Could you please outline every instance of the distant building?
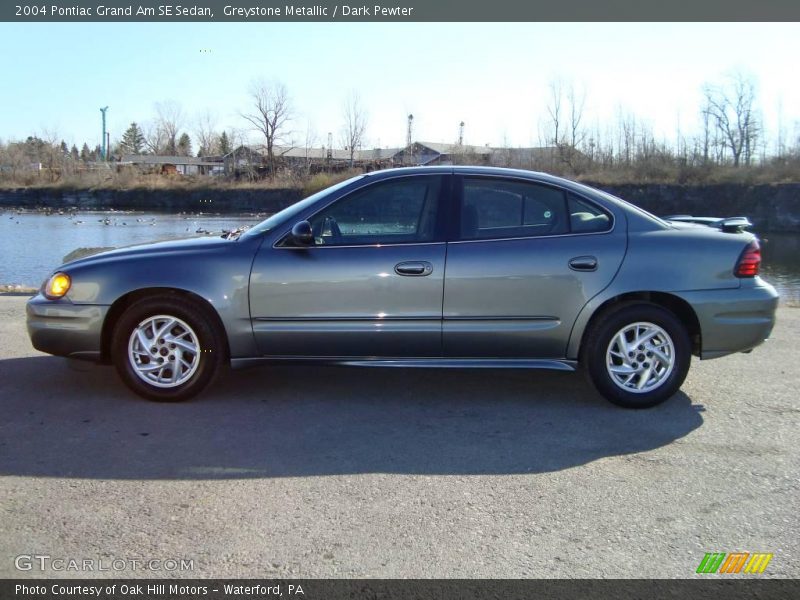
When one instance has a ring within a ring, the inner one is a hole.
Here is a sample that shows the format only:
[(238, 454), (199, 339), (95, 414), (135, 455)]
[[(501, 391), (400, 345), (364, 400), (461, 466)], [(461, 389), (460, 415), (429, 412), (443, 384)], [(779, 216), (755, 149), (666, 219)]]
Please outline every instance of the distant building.
[(123, 155), (119, 161), (118, 165), (133, 165), (145, 171), (163, 174), (198, 175), (222, 175), (225, 171), (224, 161), (193, 157), (181, 156), (137, 155)]
[[(510, 148), (429, 142), (415, 142), (409, 147), (359, 149), (352, 154), (352, 166), (357, 169), (368, 171), (404, 166), (449, 165), (489, 165), (544, 170), (565, 162), (564, 149), (552, 147)], [(177, 156), (135, 155), (124, 155), (118, 164), (135, 166), (142, 170), (164, 174), (245, 176), (254, 179), (268, 175), (268, 162), (266, 148), (262, 145), (240, 145), (228, 154), (198, 158)], [(350, 150), (338, 148), (291, 146), (280, 145), (272, 148), (279, 169), (285, 168), (313, 173), (323, 171), (343, 171), (351, 167)], [(569, 157), (573, 159), (583, 156), (579, 151), (571, 150)]]
[(493, 150), (487, 146), (479, 146), (425, 142), (416, 142), (409, 148), (404, 148), (399, 151), (397, 158), (397, 162), (402, 165), (414, 166), (431, 165), (476, 164), (488, 164)]

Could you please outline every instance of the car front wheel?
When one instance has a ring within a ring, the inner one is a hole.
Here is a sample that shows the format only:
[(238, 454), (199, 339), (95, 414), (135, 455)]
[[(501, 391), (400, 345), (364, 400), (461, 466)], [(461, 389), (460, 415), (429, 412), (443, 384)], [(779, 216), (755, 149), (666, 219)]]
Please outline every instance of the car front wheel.
[(678, 391), (688, 372), (691, 356), (691, 345), (686, 328), (674, 314), (659, 306), (644, 304), (636, 304), (623, 307), (598, 319), (587, 337), (583, 358), (591, 380), (599, 392), (612, 403), (628, 408), (648, 408), (663, 402)]
[(118, 373), (127, 386), (141, 396), (150, 400), (165, 402), (176, 402), (186, 400), (196, 395), (210, 383), (221, 365), (224, 357), (222, 337), (208, 317), (204, 308), (194, 302), (178, 297), (160, 297), (144, 299), (132, 305), (117, 322), (112, 339), (112, 359)]

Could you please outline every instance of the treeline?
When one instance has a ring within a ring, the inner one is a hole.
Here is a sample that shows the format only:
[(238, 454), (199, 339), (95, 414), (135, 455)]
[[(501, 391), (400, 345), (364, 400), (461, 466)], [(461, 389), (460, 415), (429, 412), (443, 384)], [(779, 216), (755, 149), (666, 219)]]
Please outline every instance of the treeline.
[[(586, 109), (587, 90), (560, 80), (552, 80), (545, 92), (546, 108), (538, 122), (537, 148), (514, 148), (504, 143), (488, 155), (463, 142), (461, 129), (448, 159), (457, 164), (486, 164), (548, 171), (556, 174), (602, 183), (638, 183), (771, 182), (800, 181), (800, 141), (795, 123), (793, 135), (787, 135), (782, 120), (772, 138), (765, 131), (754, 79), (738, 71), (702, 88), (702, 104), (698, 110), (698, 124), (689, 135), (676, 126), (676, 134), (668, 139), (656, 135), (648, 121), (621, 107), (611, 122), (590, 122)], [(210, 110), (190, 120), (176, 101), (157, 103), (152, 119), (133, 123), (113, 142), (108, 158), (113, 162), (125, 155), (146, 154), (177, 156), (224, 156), (242, 144), (254, 142), (262, 151), (271, 186), (283, 177), (296, 183), (297, 173), (286, 178), (277, 147), (317, 148), (327, 146), (346, 151), (352, 168), (357, 151), (370, 149), (367, 139), (369, 120), (367, 111), (357, 92), (351, 91), (343, 103), (337, 138), (330, 132), (323, 140), (312, 127), (298, 128), (293, 102), (285, 84), (260, 79), (250, 85), (250, 106), (239, 113), (242, 129), (221, 130)], [(0, 144), (0, 184), (13, 185), (59, 184), (90, 185), (100, 177), (113, 185), (118, 175), (104, 163), (100, 146), (71, 146), (49, 134)]]
[(558, 79), (549, 84), (546, 112), (539, 124), (539, 143), (553, 148), (548, 168), (558, 174), (607, 183), (663, 182), (667, 183), (759, 182), (800, 181), (800, 137), (795, 123), (793, 136), (787, 135), (782, 118), (776, 136), (767, 136), (757, 98), (755, 79), (742, 72), (733, 72), (719, 81), (702, 86), (702, 104), (698, 109), (699, 125), (690, 136), (677, 125), (674, 138), (657, 137), (648, 121), (620, 107), (613, 122), (589, 124), (585, 114), (587, 92)]

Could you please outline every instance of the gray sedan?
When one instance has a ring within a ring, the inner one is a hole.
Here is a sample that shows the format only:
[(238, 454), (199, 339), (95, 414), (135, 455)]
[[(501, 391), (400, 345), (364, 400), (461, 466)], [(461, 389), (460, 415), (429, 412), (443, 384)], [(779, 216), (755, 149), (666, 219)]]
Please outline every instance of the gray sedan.
[(707, 359), (750, 350), (770, 336), (779, 296), (759, 275), (760, 253), (757, 237), (745, 231), (746, 218), (705, 219), (686, 216), (663, 220), (609, 194), (566, 180), (534, 172), (478, 167), (429, 167), (387, 170), (355, 177), (294, 204), (249, 230), (220, 237), (164, 242), (113, 250), (59, 266), (27, 304), (28, 330), (34, 347), (47, 353), (113, 363), (123, 381), (140, 396), (157, 401), (185, 401), (205, 388), (224, 364), (238, 367), (261, 363), (315, 363), (386, 367), (584, 369), (599, 392), (616, 405), (638, 408), (652, 406), (674, 395), (686, 377), (692, 355)]

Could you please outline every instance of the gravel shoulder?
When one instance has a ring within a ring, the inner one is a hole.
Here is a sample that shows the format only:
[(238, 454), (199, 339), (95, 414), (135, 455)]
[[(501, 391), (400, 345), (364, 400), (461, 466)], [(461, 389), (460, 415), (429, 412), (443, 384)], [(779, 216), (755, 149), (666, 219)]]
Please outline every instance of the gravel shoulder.
[[(312, 577), (691, 578), (705, 552), (774, 552), (774, 557), (763, 577), (800, 577), (800, 406), (798, 402), (800, 309), (782, 307), (772, 339), (752, 353), (703, 362), (695, 359), (683, 391), (662, 406), (646, 411), (625, 411), (603, 401), (580, 376), (551, 372), (268, 367), (224, 374), (207, 394), (188, 404), (162, 405), (144, 402), (123, 388), (112, 369), (43, 355), (32, 349), (24, 329), (24, 297), (0, 297), (0, 577)], [(133, 571), (93, 573), (15, 570), (14, 559), (22, 553), (81, 559), (193, 559), (193, 572)]]

